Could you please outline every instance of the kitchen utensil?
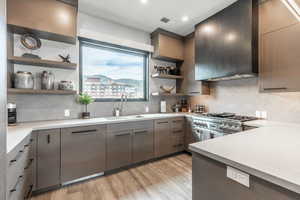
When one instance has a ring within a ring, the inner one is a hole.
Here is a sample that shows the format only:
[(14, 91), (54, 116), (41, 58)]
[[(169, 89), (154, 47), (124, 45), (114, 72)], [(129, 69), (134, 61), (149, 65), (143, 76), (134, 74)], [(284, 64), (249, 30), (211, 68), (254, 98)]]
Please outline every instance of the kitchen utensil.
[(20, 89), (33, 89), (34, 87), (34, 78), (31, 72), (19, 71), (14, 74), (14, 87)]
[(58, 89), (61, 90), (73, 90), (74, 89), (74, 85), (72, 81), (60, 81), (58, 84)]
[(54, 85), (55, 77), (53, 73), (52, 75), (52, 72), (43, 71), (42, 73), (41, 80), (42, 78), (41, 83), (41, 88), (47, 90), (49, 90), (54, 89)]

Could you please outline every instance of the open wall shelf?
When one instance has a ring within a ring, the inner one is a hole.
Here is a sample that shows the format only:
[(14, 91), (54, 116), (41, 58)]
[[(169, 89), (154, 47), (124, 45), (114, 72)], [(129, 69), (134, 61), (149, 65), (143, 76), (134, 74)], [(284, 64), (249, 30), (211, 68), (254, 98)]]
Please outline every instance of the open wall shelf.
[(20, 89), (12, 88), (8, 88), (8, 94), (34, 94), (39, 95), (43, 94), (54, 95), (74, 95), (78, 92), (76, 91), (59, 90), (48, 90), (32, 89)]
[(37, 59), (27, 58), (15, 56), (12, 56), (8, 58), (8, 61), (14, 64), (19, 64), (35, 66), (42, 67), (57, 68), (61, 69), (76, 70), (77, 66), (77, 64), (73, 63), (67, 63), (56, 61), (47, 60), (41, 59)]
[(156, 74), (152, 74), (151, 77), (153, 78), (168, 79), (183, 79), (183, 76), (173, 75), (164, 74), (154, 73)]

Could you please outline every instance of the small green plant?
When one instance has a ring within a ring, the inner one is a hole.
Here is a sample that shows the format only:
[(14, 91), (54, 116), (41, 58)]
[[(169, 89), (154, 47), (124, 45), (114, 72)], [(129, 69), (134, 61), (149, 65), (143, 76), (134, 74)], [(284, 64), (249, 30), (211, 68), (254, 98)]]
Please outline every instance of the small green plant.
[(80, 94), (78, 97), (78, 102), (83, 105), (85, 106), (85, 112), (87, 112), (87, 106), (95, 101), (94, 100), (91, 96), (90, 96), (87, 94)]

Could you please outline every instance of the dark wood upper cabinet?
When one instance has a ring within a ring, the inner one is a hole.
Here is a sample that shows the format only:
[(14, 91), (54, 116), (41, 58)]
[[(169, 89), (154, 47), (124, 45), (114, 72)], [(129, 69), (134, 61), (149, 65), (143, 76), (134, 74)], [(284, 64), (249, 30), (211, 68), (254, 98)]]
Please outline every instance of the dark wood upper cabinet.
[[(269, 0), (260, 4), (259, 9), (259, 16), (260, 14), (259, 21), (259, 26), (260, 34), (264, 34), (270, 32), (298, 23), (297, 19), (283, 3), (281, 0)], [(299, 7), (300, 5), (300, 0), (298, 0), (299, 2)]]
[(40, 38), (53, 40), (70, 43), (76, 43), (77, 11), (77, 1), (69, 1), (43, 0), (8, 0), (7, 3), (7, 22), (11, 31), (17, 33), (21, 34), (27, 32), (32, 32), (38, 35)]
[[(300, 32), (300, 23), (297, 19), (283, 3), (279, 0), (270, 0), (260, 4), (260, 57), (260, 92), (291, 92), (300, 91), (300, 81), (299, 77), (300, 73), (300, 59), (299, 55), (300, 49), (300, 42), (299, 38)], [(271, 12), (276, 13), (276, 16), (271, 17)]]
[(210, 81), (256, 76), (258, 72), (258, 0), (239, 0), (211, 17), (196, 25), (196, 76), (196, 80), (205, 80)]
[(158, 59), (170, 61), (183, 61), (183, 37), (180, 36), (162, 29), (158, 29), (152, 33), (151, 36), (151, 42), (154, 47), (154, 51), (152, 57)]

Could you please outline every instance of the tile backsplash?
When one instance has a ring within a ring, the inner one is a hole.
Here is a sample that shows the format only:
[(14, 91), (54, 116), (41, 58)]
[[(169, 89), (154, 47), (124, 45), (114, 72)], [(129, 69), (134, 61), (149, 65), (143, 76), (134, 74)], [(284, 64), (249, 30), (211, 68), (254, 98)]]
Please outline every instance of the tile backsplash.
[(211, 96), (200, 96), (191, 98), (191, 102), (193, 105), (198, 104), (203, 104), (207, 107), (209, 112), (232, 112), (246, 115), (255, 116), (256, 111), (267, 111), (267, 119), (276, 121), (293, 122), (300, 123), (300, 92), (282, 93), (259, 93), (258, 82), (258, 78), (252, 78), (250, 79), (246, 79), (226, 81), (215, 82), (210, 84)]

